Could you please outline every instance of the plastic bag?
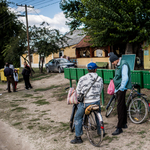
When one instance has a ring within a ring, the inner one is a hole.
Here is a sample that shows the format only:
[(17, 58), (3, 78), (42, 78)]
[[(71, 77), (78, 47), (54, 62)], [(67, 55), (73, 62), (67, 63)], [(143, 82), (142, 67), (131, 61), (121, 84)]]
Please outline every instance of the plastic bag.
[(110, 82), (107, 90), (107, 94), (112, 95), (114, 94), (115, 88), (113, 80), (110, 80)]

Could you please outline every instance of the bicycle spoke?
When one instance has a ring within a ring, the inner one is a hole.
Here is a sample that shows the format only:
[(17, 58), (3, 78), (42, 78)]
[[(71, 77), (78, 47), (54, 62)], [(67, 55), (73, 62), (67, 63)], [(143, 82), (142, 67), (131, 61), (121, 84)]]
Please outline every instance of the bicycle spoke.
[(129, 116), (132, 122), (135, 123), (140, 123), (144, 121), (144, 120), (147, 116), (148, 112), (147, 108), (147, 104), (142, 99), (138, 98), (139, 99), (134, 99), (133, 102), (132, 101), (129, 107)]
[[(102, 132), (100, 126), (97, 125), (96, 118), (97, 117), (96, 114), (95, 115), (93, 111), (88, 117), (88, 128), (86, 128), (88, 138), (91, 143), (95, 146), (100, 146), (100, 143), (102, 142), (102, 138), (103, 130)], [(97, 120), (98, 122), (98, 117)]]

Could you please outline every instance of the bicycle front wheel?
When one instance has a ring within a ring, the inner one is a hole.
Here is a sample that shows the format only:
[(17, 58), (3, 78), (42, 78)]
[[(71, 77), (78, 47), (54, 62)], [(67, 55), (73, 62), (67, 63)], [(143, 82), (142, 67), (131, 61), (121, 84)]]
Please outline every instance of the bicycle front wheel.
[(135, 98), (137, 99), (133, 99), (130, 104), (129, 107), (128, 114), (129, 112), (129, 117), (132, 122), (136, 124), (142, 123), (147, 117), (148, 113), (148, 108), (147, 104), (144, 100), (140, 98)]
[(91, 144), (97, 147), (99, 147), (101, 144), (103, 139), (104, 133), (104, 127), (100, 125), (102, 125), (102, 120), (101, 122), (100, 117), (102, 118), (99, 112), (98, 113), (94, 112), (91, 112), (90, 115), (87, 116), (87, 122), (85, 126), (86, 132), (87, 132), (87, 136)]
[(115, 101), (115, 97), (114, 94), (110, 100), (110, 102), (109, 102), (107, 107), (106, 108), (106, 115), (104, 116), (108, 117), (110, 115), (114, 108), (116, 100)]

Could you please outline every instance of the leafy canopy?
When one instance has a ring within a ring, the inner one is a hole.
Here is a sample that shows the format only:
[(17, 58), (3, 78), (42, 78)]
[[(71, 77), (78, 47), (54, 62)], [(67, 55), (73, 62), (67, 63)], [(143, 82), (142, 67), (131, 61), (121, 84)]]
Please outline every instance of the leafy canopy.
[(5, 62), (8, 61), (8, 62), (12, 62), (14, 65), (16, 67), (20, 65), (19, 61), (20, 59), (20, 55), (24, 54), (26, 41), (25, 32), (25, 28), (23, 24), (18, 19), (16, 15), (9, 11), (8, 6), (9, 6), (9, 2), (5, 1), (6, 0), (1, 0), (0, 3), (0, 67), (3, 67)]
[[(61, 9), (63, 10), (65, 15), (68, 19), (71, 18), (69, 21), (68, 26), (69, 24), (71, 29), (79, 27), (82, 23), (84, 25), (84, 29), (86, 32), (88, 36), (89, 34), (91, 38), (93, 44), (94, 42), (94, 46), (102, 46), (113, 45), (121, 42), (130, 43), (142, 42), (147, 39), (150, 43), (150, 9), (149, 11), (150, 5), (150, 0), (91, 0), (63, 0), (60, 5)], [(74, 6), (72, 8), (68, 8), (72, 6)]]
[(33, 52), (36, 48), (37, 54), (42, 55), (45, 57), (46, 57), (52, 54), (53, 53), (57, 53), (62, 47), (63, 49), (63, 46), (66, 42), (66, 37), (59, 32), (59, 30), (55, 29), (50, 29), (50, 27), (48, 23), (43, 22), (40, 27), (36, 27), (35, 24), (32, 28), (31, 26), (31, 34), (32, 48)]

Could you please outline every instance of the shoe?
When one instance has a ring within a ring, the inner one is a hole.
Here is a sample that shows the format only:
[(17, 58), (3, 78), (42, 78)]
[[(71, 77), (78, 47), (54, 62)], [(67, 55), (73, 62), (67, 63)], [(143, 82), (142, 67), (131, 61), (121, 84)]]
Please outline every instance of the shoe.
[(8, 91), (8, 93), (11, 93), (13, 91)]
[(125, 128), (129, 128), (128, 127), (126, 123), (125, 126), (124, 124), (122, 128), (127, 129)]
[(28, 90), (28, 88), (24, 88), (27, 90)]
[(13, 92), (17, 92), (19, 91), (15, 91)]
[(112, 135), (117, 135), (123, 132), (122, 128), (117, 128), (116, 131), (113, 132)]
[(71, 144), (78, 144), (83, 143), (82, 139), (80, 138), (82, 137), (75, 137), (75, 139), (70, 141)]

